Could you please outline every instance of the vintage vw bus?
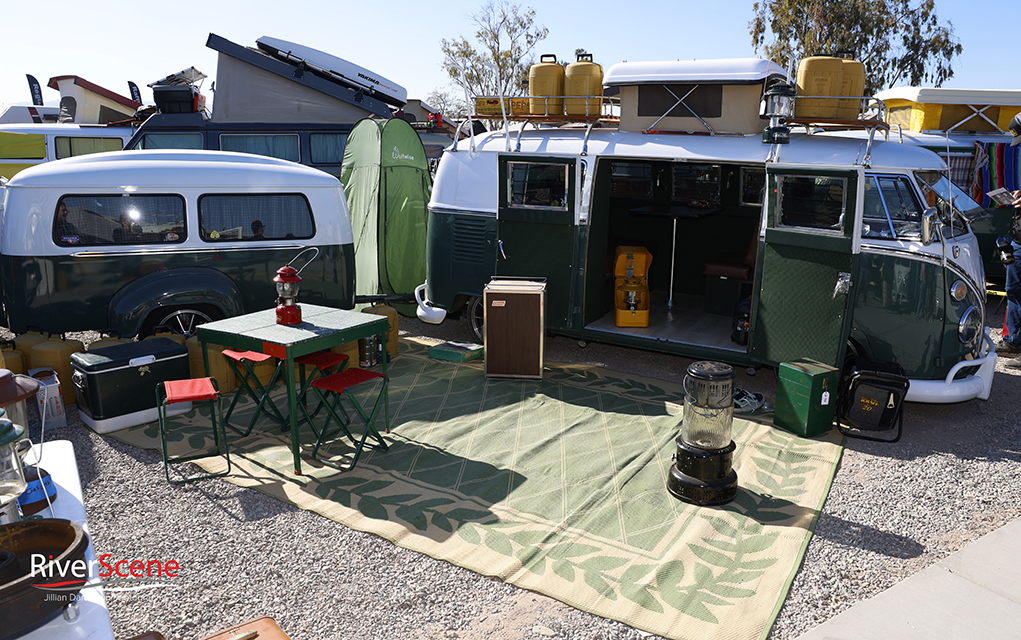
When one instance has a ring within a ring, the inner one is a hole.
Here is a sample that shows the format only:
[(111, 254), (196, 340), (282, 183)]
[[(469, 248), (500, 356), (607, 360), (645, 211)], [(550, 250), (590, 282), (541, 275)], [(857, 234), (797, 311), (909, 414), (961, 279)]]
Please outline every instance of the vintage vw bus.
[(246, 154), (206, 151), (140, 151), (97, 154), (47, 163), (21, 172), (6, 185), (0, 219), (0, 277), (3, 323), (16, 333), (33, 324), (53, 332), (109, 328), (125, 336), (150, 334), (156, 326), (168, 325), (181, 334), (192, 334), (197, 323), (271, 307), (275, 300), (274, 272), (307, 247), (319, 248), (318, 256), (303, 270), (299, 300), (343, 308), (353, 307), (354, 275), (353, 237), (343, 190), (338, 178), (296, 163)]
[[(421, 319), (441, 322), (445, 310), (462, 312), (481, 338), (483, 288), (493, 275), (544, 278), (547, 284), (546, 323), (550, 332), (591, 340), (744, 365), (772, 364), (807, 357), (839, 366), (848, 354), (900, 363), (911, 380), (909, 400), (942, 403), (989, 397), (995, 357), (985, 326), (983, 263), (967, 221), (932, 188), (946, 175), (947, 165), (931, 151), (896, 143), (792, 133), (789, 144), (764, 144), (757, 103), (765, 87), (784, 70), (763, 60), (623, 63), (610, 68), (603, 85), (621, 87), (619, 123), (606, 117), (558, 127), (523, 125), (515, 130), (491, 132), (447, 150), (440, 163), (430, 204), (428, 280), (418, 291)], [(621, 322), (621, 256), (642, 255), (648, 281), (628, 288), (649, 297), (647, 322)]]

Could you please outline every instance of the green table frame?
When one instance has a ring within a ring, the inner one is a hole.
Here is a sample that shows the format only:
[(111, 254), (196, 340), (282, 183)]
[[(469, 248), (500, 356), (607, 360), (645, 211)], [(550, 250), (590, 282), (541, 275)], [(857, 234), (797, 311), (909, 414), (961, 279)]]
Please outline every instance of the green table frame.
[[(302, 322), (296, 325), (277, 325), (274, 308), (199, 325), (197, 329), (197, 337), (201, 344), (206, 375), (209, 376), (209, 362), (206, 346), (210, 343), (241, 351), (255, 351), (285, 360), (283, 376), (287, 387), (287, 414), (290, 430), (295, 474), (301, 475), (300, 445), (298, 431), (297, 391), (294, 376), (294, 358), (332, 348), (351, 341), (375, 335), (385, 336), (388, 329), (388, 319), (384, 316), (306, 304), (301, 304)], [(383, 357), (383, 374), (387, 374), (387, 358)]]

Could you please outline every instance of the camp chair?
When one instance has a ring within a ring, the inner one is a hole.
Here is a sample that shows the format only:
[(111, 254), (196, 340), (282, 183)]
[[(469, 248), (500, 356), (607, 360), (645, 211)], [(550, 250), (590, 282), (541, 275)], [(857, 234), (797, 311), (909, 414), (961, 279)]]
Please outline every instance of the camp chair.
[[(338, 367), (338, 372), (344, 369), (349, 359), (346, 354), (336, 353), (329, 350), (325, 350), (303, 356), (294, 359), (295, 364), (299, 366), (300, 371), (298, 396), (301, 400), (300, 406), (305, 418), (318, 437), (318, 432), (315, 428), (313, 418), (317, 415), (324, 405), (321, 401), (314, 411), (310, 415), (306, 397), (313, 381), (326, 376), (328, 371), (334, 367)], [(306, 376), (306, 367), (312, 367), (311, 372)]]
[[(228, 445), (222, 419), (222, 404), (215, 378), (200, 378), (159, 382), (156, 387), (156, 396), (158, 411), (158, 419), (166, 478), (170, 484), (181, 484), (197, 480), (221, 477), (230, 473), (231, 467)], [(169, 455), (167, 440), (168, 425), (166, 411), (167, 405), (185, 402), (198, 402), (208, 400), (215, 447), (215, 451), (173, 457)], [(227, 470), (221, 473), (201, 475), (177, 480), (171, 479), (169, 471), (170, 464), (187, 462), (222, 454), (227, 460)]]
[[(223, 420), (224, 424), (244, 437), (250, 434), (260, 414), (264, 413), (282, 425), (288, 422), (270, 397), (270, 390), (282, 371), (282, 360), (278, 361), (268, 385), (263, 385), (254, 371), (255, 364), (269, 360), (272, 356), (252, 351), (237, 352), (224, 348), (223, 354), (234, 371), (239, 384), (233, 399)], [(257, 406), (245, 431), (231, 424), (230, 419), (242, 394), (246, 394), (256, 402)]]
[[(327, 465), (343, 471), (353, 469), (370, 434), (384, 451), (389, 449), (376, 427), (375, 422), (382, 404), (385, 414), (385, 431), (389, 433), (388, 376), (381, 373), (360, 369), (349, 369), (313, 381), (311, 385), (328, 411), (328, 415), (317, 438), (312, 457)], [(318, 451), (326, 437), (331, 420), (336, 420), (338, 425), (338, 433), (342, 431), (356, 446), (350, 464), (346, 467), (317, 457)], [(377, 394), (371, 414), (367, 414), (355, 396), (350, 392), (351, 388), (376, 379), (381, 380), (381, 385)], [(360, 439), (356, 440), (349, 429), (351, 423), (346, 414), (343, 418), (337, 413), (338, 409), (342, 410), (340, 403), (345, 396), (364, 422), (364, 428)], [(333, 403), (329, 402), (328, 394), (334, 394)]]

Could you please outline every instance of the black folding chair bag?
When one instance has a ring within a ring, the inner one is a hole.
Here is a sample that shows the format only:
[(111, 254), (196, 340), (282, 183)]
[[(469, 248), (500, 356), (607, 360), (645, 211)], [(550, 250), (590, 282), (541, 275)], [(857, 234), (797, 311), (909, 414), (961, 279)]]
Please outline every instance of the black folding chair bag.
[[(900, 366), (894, 363), (874, 361), (860, 356), (848, 360), (843, 371), (836, 413), (838, 428), (845, 436), (881, 442), (897, 442), (902, 435), (904, 402), (909, 386), (909, 382)], [(892, 437), (878, 437), (880, 432), (893, 432)]]

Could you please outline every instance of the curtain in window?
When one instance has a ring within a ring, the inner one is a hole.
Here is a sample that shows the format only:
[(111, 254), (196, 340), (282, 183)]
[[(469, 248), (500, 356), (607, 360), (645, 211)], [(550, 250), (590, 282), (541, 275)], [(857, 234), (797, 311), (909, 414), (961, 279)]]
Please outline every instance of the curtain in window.
[(224, 134), (220, 138), (220, 150), (247, 153), (277, 158), (296, 162), (300, 162), (299, 140), (297, 135), (268, 135), (254, 134), (250, 135)]
[(347, 134), (316, 133), (310, 134), (310, 148), (311, 162), (315, 164), (342, 164)]

